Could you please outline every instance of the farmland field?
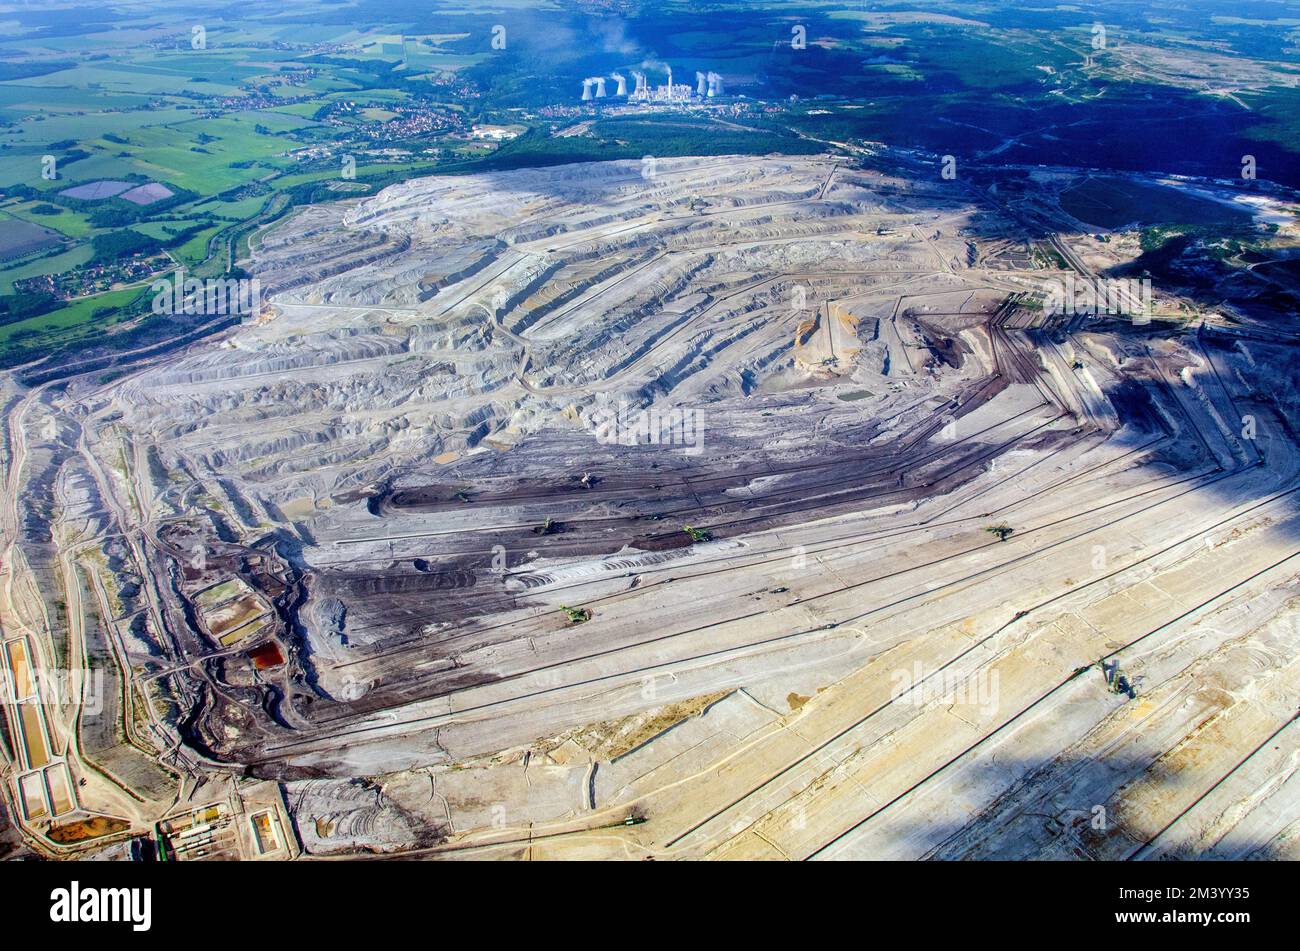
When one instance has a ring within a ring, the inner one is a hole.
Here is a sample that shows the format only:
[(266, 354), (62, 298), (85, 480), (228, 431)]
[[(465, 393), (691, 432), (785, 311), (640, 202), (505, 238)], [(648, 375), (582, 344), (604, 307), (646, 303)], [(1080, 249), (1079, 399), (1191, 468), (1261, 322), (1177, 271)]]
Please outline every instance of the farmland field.
[(6, 261), (58, 245), (60, 237), (56, 231), (11, 216), (0, 220), (0, 261)]
[(1247, 214), (1216, 203), (1188, 196), (1171, 188), (1145, 185), (1114, 178), (1089, 178), (1061, 195), (1061, 207), (1068, 213), (1087, 224), (1108, 228), (1135, 223), (1173, 222), (1196, 225), (1246, 221)]

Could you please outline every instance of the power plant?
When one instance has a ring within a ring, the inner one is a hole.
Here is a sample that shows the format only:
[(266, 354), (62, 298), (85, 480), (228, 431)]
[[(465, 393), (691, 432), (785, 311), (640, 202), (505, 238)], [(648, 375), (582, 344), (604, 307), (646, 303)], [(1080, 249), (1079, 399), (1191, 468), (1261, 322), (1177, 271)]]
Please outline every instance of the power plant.
[[(583, 85), (582, 100), (587, 101), (597, 98), (603, 98), (607, 96), (605, 84), (605, 77), (591, 77), (583, 80)], [(620, 77), (619, 90), (620, 96), (625, 86)]]
[[(673, 81), (673, 73), (671, 65), (663, 64), (667, 77), (667, 83), (656, 87), (652, 91), (641, 74), (637, 74), (640, 79), (638, 86), (629, 97), (629, 101), (648, 102), (688, 102), (696, 98), (698, 92), (688, 83), (676, 85)], [(701, 98), (707, 91), (707, 78), (704, 91), (698, 93)]]
[(608, 77), (590, 77), (583, 80), (582, 101), (590, 101), (608, 96), (605, 83), (607, 78), (616, 82), (613, 97), (626, 97), (629, 102), (674, 103), (689, 102), (723, 95), (723, 82), (720, 74), (713, 71), (695, 73), (695, 84), (684, 83), (674, 84), (672, 66), (661, 64), (666, 73), (667, 82), (651, 89), (644, 72), (630, 69), (633, 82), (630, 93), (626, 77), (617, 71)]

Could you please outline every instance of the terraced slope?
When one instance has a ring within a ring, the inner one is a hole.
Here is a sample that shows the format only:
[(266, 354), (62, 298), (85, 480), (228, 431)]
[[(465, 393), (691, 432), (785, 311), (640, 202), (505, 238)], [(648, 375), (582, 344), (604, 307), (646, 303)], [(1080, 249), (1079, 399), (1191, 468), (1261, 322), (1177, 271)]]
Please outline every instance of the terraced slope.
[[(1296, 828), (1297, 467), (1288, 340), (1246, 340), (1214, 318), (1202, 332), (1187, 301), (1164, 297), (1153, 321), (1047, 315), (1039, 302), (1060, 272), (1035, 268), (1029, 244), (1045, 239), (989, 193), (922, 175), (904, 156), (891, 176), (835, 158), (724, 158), (591, 165), (409, 182), (357, 203), (307, 209), (263, 237), (254, 267), (270, 305), (238, 328), (114, 381), (27, 394), (22, 543), (37, 577), (94, 548), (117, 635), (116, 645), (157, 714), (150, 731), (174, 738), (171, 766), (197, 775), (232, 767), (284, 782), (309, 852), (422, 849), (451, 854), (731, 857), (1093, 857), (1293, 854)], [(1074, 279), (1093, 276), (1069, 233), (1058, 237)], [(215, 602), (238, 619), (213, 634)]]

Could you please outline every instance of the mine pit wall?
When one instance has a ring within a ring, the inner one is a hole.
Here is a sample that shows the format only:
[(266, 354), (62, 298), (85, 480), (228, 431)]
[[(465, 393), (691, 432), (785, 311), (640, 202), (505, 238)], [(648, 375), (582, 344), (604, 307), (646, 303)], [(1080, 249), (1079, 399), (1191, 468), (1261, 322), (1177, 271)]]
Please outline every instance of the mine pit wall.
[(752, 335), (766, 330), (765, 322), (755, 321), (746, 326), (734, 329), (726, 335), (717, 335), (721, 338), (710, 347), (715, 335), (711, 330), (693, 338), (689, 347), (674, 363), (661, 368), (655, 383), (639, 391), (649, 397), (652, 392), (671, 393), (694, 376), (689, 370), (702, 362), (706, 364), (726, 348)]
[[(3, 418), (7, 420), (12, 419), (15, 410), (23, 398), (23, 394), (11, 380), (0, 385), (0, 399), (2, 403)], [(6, 471), (11, 463), (13, 447), (10, 441), (10, 431), (8, 425), (0, 425), (0, 456), (3, 460)]]
[[(369, 581), (375, 595), (383, 591), (394, 595), (411, 586), (411, 591), (457, 590), (458, 585), (444, 586), (438, 577), (421, 578), (414, 574), (401, 578), (391, 577), (391, 570), (381, 576), (377, 575)], [(391, 686), (374, 692), (363, 701), (348, 705), (353, 716), (386, 698), (385, 702), (395, 702), (400, 696), (419, 697), (419, 684), (405, 685), (395, 682)], [(359, 589), (345, 586), (341, 589), (326, 587), (315, 590), (313, 596), (326, 601), (333, 599), (341, 602), (356, 601)], [(801, 512), (798, 518), (821, 517), (839, 510), (851, 511), (860, 506), (854, 500), (841, 500), (814, 516)], [(612, 542), (608, 539), (590, 544), (592, 553), (607, 555), (612, 547), (624, 542), (621, 538)], [(554, 535), (554, 542), (568, 547), (566, 557), (571, 558), (579, 554), (571, 548), (574, 539), (571, 534)], [(510, 542), (507, 547), (515, 548), (522, 544), (537, 546), (552, 543), (548, 538), (546, 542), (530, 535), (526, 541)], [(472, 671), (464, 671), (455, 675), (464, 682), (478, 681)], [(450, 613), (442, 613), (439, 619), (446, 621), (456, 614), (456, 610), (449, 601), (446, 608)], [(751, 530), (783, 524), (784, 519), (774, 516), (770, 525), (750, 526)], [(1041, 448), (1049, 448), (1052, 444), (1047, 436), (1042, 436), (1034, 444)], [(944, 484), (933, 491), (946, 491), (956, 485)], [(461, 592), (456, 593), (462, 609), (466, 603)], [(400, 681), (402, 672), (395, 670), (392, 674)], [(365, 586), (365, 579), (359, 576), (356, 581)], [(451, 684), (443, 683), (441, 689), (451, 689)], [(445, 575), (448, 569), (443, 567), (438, 574)], [(331, 584), (341, 579), (333, 574)], [(484, 567), (479, 563), (474, 570), (481, 571)], [(972, 447), (971, 454), (980, 451), (978, 447)], [(436, 646), (436, 642), (430, 642), (430, 650)], [(941, 476), (942, 472), (936, 470), (934, 475)], [(430, 671), (425, 669), (426, 680)]]
[[(392, 236), (380, 233), (374, 239), (356, 246), (336, 249), (323, 260), (334, 262), (313, 269), (310, 262), (303, 262), (293, 259), (286, 261), (284, 268), (277, 268), (272, 262), (254, 259), (258, 279), (264, 283), (263, 294), (269, 298), (308, 284), (319, 283), (347, 272), (370, 266), (411, 249), (411, 238), (406, 235)], [(292, 273), (299, 272), (296, 276), (279, 276), (284, 272)]]
[(262, 235), (259, 245), (264, 251), (271, 253), (290, 247), (295, 244), (315, 237), (336, 235), (344, 218), (349, 202), (337, 202), (294, 207), (287, 216), (273, 223)]
[(545, 287), (559, 273), (564, 269), (566, 263), (557, 261), (548, 264), (537, 270), (507, 298), (499, 311), (501, 315), (508, 314), (521, 305), (531, 296)]
[(270, 374), (290, 375), (296, 372), (348, 363), (356, 360), (396, 356), (407, 352), (404, 338), (383, 336), (358, 328), (329, 335), (329, 341), (344, 341), (326, 351), (320, 346), (306, 352), (273, 351), (245, 361), (235, 373), (228, 364), (188, 363), (177, 369), (159, 372), (152, 377), (160, 386), (185, 386), (211, 384)]
[[(295, 637), (285, 635), (293, 629), (292, 610), (300, 598), (299, 573), (277, 550), (288, 535), (274, 533), (251, 546), (206, 538), (202, 543), (206, 555), (202, 567), (189, 566), (185, 553), (193, 549), (194, 535), (180, 540), (175, 527), (164, 529), (157, 539), (165, 554), (146, 548), (153, 577), (168, 579), (157, 587), (178, 657), (202, 658), (223, 651), (226, 657), (203, 660), (158, 682), (181, 695), (176, 706), (189, 712), (173, 725), (188, 745), (207, 757), (221, 760), (232, 744), (226, 726), (255, 735), (269, 727), (287, 731), (303, 725), (301, 718), (285, 704), (295, 702), (289, 693), (314, 694), (297, 665)], [(193, 598), (200, 590), (235, 576), (263, 597), (272, 610), (271, 626), (252, 639), (227, 646), (209, 639)], [(269, 671), (243, 687), (229, 684), (226, 674), (231, 664), (239, 664), (247, 679), (248, 650), (272, 638), (283, 646), (287, 661), (281, 672)], [(250, 710), (260, 710), (265, 718), (260, 727)]]
[(111, 622), (99, 615), (96, 602), (87, 590), (83, 603), (97, 607), (86, 618), (85, 633), (88, 665), (100, 672), (104, 682), (100, 697), (103, 704), (103, 711), (78, 718), (80, 753), (126, 787), (163, 801), (172, 793), (178, 777), (156, 761), (157, 750), (135, 739), (133, 725), (126, 722), (127, 710), (125, 695), (136, 688), (124, 679), (111, 644), (112, 639), (105, 625)]
[[(652, 247), (641, 254), (630, 258), (621, 257), (614, 263), (541, 305), (523, 313), (507, 325), (514, 334), (522, 335), (545, 317), (620, 274), (629, 271), (652, 260), (658, 252)], [(507, 313), (526, 302), (527, 295), (517, 296), (508, 302)], [(559, 273), (576, 258), (570, 258), (568, 262), (556, 263), (547, 274)]]
[[(54, 421), (54, 433), (43, 432), (44, 424), (34, 429), (29, 419), (25, 433), (26, 449), (24, 475), (17, 498), (13, 502), (18, 523), (18, 536), (15, 540), (32, 575), (35, 587), (43, 601), (59, 666), (66, 667), (68, 654), (66, 608), (68, 601), (54, 537), (55, 523), (64, 516), (55, 496), (55, 486), (63, 469), (75, 459), (72, 449), (80, 432), (80, 427), (57, 415), (49, 407), (50, 394), (44, 394), (40, 404), (49, 414), (46, 419)], [(101, 501), (93, 490), (87, 494), (88, 516), (101, 510)], [(29, 623), (45, 626), (38, 618), (28, 618)], [(82, 469), (86, 479), (90, 474)]]
[(139, 365), (150, 359), (183, 349), (196, 342), (240, 324), (243, 319), (241, 315), (227, 315), (203, 324), (185, 333), (170, 338), (162, 342), (123, 353), (113, 350), (103, 356), (45, 368), (37, 367), (19, 372), (18, 376), (23, 385), (33, 387), (109, 368), (122, 368)]
[[(422, 279), (419, 283), (419, 292), (416, 299), (421, 303), (427, 302), (435, 297), (443, 290), (476, 275), (498, 261), (508, 248), (505, 242), (498, 239), (486, 245), (480, 255), (465, 267), (432, 280)], [(410, 246), (409, 239), (407, 246), (403, 251), (408, 250)]]

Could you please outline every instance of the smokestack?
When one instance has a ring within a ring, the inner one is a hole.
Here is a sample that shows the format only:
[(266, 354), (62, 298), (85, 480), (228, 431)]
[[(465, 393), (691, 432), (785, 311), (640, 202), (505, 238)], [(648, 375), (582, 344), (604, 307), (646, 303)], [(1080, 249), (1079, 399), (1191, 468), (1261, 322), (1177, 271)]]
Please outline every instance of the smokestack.
[(666, 65), (669, 91), (671, 93), (672, 88), (673, 84), (673, 74), (671, 66)]
[(609, 77), (617, 82), (617, 86), (615, 94), (617, 96), (627, 96), (627, 85), (625, 77), (619, 73), (614, 73)]
[(583, 85), (582, 101), (586, 101), (592, 99), (592, 80), (584, 78)]
[(696, 74), (696, 95), (702, 97), (706, 95), (706, 90), (707, 78), (705, 73), (697, 71)]
[(707, 95), (710, 97), (723, 95), (723, 81), (721, 75), (715, 72), (711, 71), (707, 74), (708, 86)]
[(605, 81), (604, 77), (597, 77), (594, 79), (596, 86), (596, 92), (595, 94), (596, 98), (601, 98), (606, 96)]

